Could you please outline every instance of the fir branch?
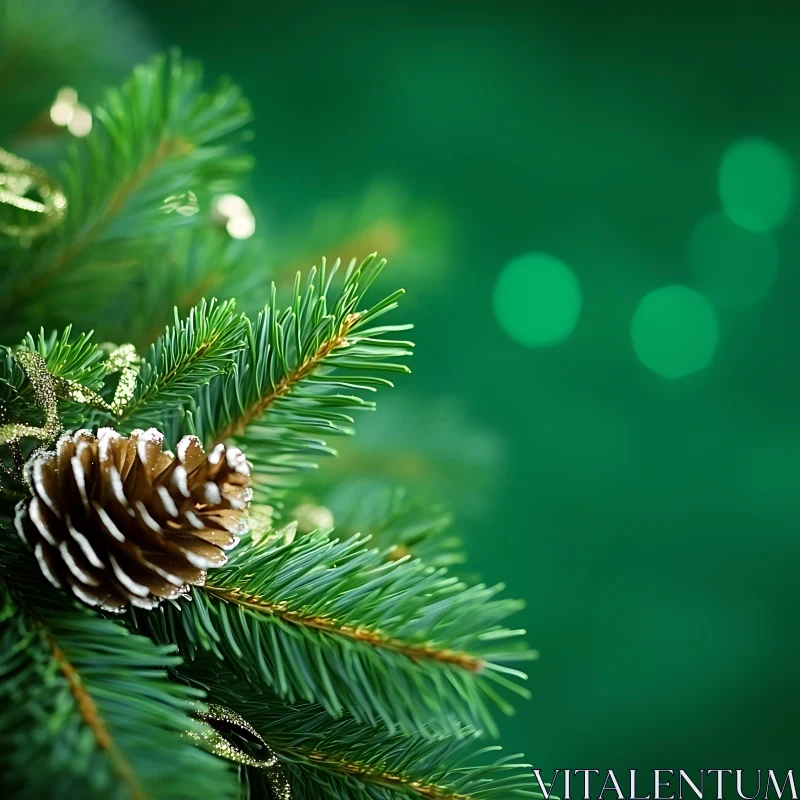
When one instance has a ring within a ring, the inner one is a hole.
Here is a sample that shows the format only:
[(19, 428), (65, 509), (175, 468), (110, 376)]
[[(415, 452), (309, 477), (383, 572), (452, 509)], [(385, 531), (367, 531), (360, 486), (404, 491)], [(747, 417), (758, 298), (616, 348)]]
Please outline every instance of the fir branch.
[(168, 159), (190, 155), (194, 147), (188, 141), (177, 138), (161, 140), (150, 154), (139, 164), (134, 173), (117, 186), (109, 198), (107, 204), (90, 224), (83, 230), (62, 250), (53, 254), (34, 278), (21, 287), (12, 298), (14, 302), (25, 302), (34, 297), (51, 281), (61, 273), (102, 235), (122, 210), (126, 203)]
[[(101, 387), (105, 374), (103, 363), (104, 354), (91, 339), (91, 334), (80, 334), (74, 337), (69, 326), (59, 336), (55, 331), (47, 335), (42, 329), (36, 337), (28, 332), (19, 348), (39, 353), (45, 361), (50, 372), (57, 379), (73, 382), (92, 390), (97, 390)], [(14, 348), (0, 346), (0, 406), (4, 422), (22, 422), (37, 426), (41, 418), (41, 410), (35, 406), (33, 388), (14, 356)], [(85, 423), (87, 410), (83, 404), (65, 399), (60, 402), (59, 416), (65, 427), (74, 427)]]
[[(383, 730), (366, 728), (348, 713), (335, 720), (320, 706), (306, 703), (287, 705), (276, 697), (253, 698), (248, 685), (221, 673), (211, 664), (194, 664), (180, 668), (181, 678), (200, 686), (219, 702), (245, 717), (278, 755), (298, 796), (350, 800), (400, 800), (405, 797), (420, 800), (508, 800), (512, 798), (541, 797), (528, 765), (517, 761), (518, 755), (496, 758), (501, 748), (480, 746), (480, 733), (467, 727), (436, 739), (394, 734)], [(258, 776), (250, 772), (250, 781), (259, 787)]]
[(113, 771), (128, 790), (132, 800), (145, 800), (146, 796), (131, 765), (122, 754), (111, 736), (94, 700), (85, 687), (78, 671), (69, 660), (50, 632), (45, 627), (42, 622), (34, 617), (21, 604), (21, 609), (31, 618), (50, 648), (55, 662), (65, 678), (83, 721), (93, 734), (97, 747), (107, 753)]
[(488, 705), (510, 712), (504, 691), (527, 695), (516, 680), (526, 676), (504, 664), (536, 657), (515, 641), (522, 632), (505, 629), (501, 623), (521, 606), (515, 601), (494, 599), (500, 587), (468, 586), (445, 573), (407, 559), (388, 563), (382, 551), (366, 549), (358, 536), (342, 543), (322, 531), (286, 542), (265, 537), (259, 544), (241, 543), (226, 567), (216, 570), (213, 584), (195, 592), (191, 603), (135, 618), (160, 641), (178, 641), (189, 659), (206, 650), (216, 654), (257, 687), (267, 687), (290, 701), (303, 699), (321, 704), (334, 717), (346, 710), (360, 721), (428, 736), (456, 730), (459, 719), (495, 731)]
[(338, 293), (331, 298), (329, 289), (340, 262), (328, 273), (324, 261), (320, 272), (312, 268), (303, 291), (298, 273), (291, 307), (280, 312), (274, 287), (269, 305), (247, 329), (247, 343), (229, 374), (200, 391), (186, 411), (178, 434), (196, 433), (208, 446), (231, 437), (245, 450), (257, 476), (256, 489), (261, 499), (273, 499), (292, 471), (315, 467), (315, 456), (335, 453), (322, 435), (352, 433), (353, 411), (375, 408), (358, 394), (343, 394), (342, 390), (375, 391), (377, 386), (392, 384), (385, 379), (358, 373), (384, 371), (408, 372), (408, 368), (393, 361), (411, 353), (411, 342), (388, 340), (385, 335), (411, 326), (369, 326), (378, 316), (397, 307), (398, 291), (368, 309), (358, 309), (366, 292), (386, 263), (372, 255), (357, 267), (352, 261)]
[(182, 232), (167, 243), (160, 261), (161, 269), (139, 277), (119, 301), (120, 319), (111, 326), (115, 333), (112, 339), (147, 346), (156, 340), (172, 317), (175, 307), (182, 316), (205, 298), (214, 297), (225, 299), (237, 297), (237, 308), (257, 314), (263, 306), (263, 298), (269, 296), (269, 282), (263, 266), (265, 259), (263, 243), (259, 239), (244, 241), (233, 239), (208, 217), (200, 229)]
[(32, 557), (7, 539), (1, 551), (3, 578), (0, 582), (0, 787), (14, 798), (54, 798), (67, 797), (146, 800), (188, 800), (203, 791), (232, 800), (236, 795), (235, 776), (222, 761), (194, 746), (183, 734), (198, 727), (188, 716), (202, 693), (168, 681), (166, 670), (180, 664), (173, 647), (157, 647), (150, 641), (68, 600), (48, 586), (32, 565)]
[(0, 326), (13, 333), (12, 323), (35, 316), (55, 325), (78, 318), (99, 324), (107, 313), (104, 305), (146, 270), (158, 269), (158, 246), (179, 230), (197, 228), (201, 217), (165, 213), (161, 205), (167, 196), (193, 190), (202, 204), (209, 205), (214, 193), (230, 188), (249, 167), (250, 160), (239, 153), (243, 127), (249, 119), (249, 107), (237, 88), (224, 83), (209, 95), (200, 90), (201, 72), (198, 66), (175, 55), (170, 60), (160, 57), (137, 69), (120, 90), (110, 90), (103, 104), (95, 110), (95, 125), (85, 140), (74, 142), (61, 179), (69, 202), (64, 223), (52, 234), (27, 249), (13, 249), (0, 282), (0, 310), (15, 308), (14, 316), (4, 315)]
[(347, 316), (335, 331), (319, 345), (316, 351), (306, 357), (302, 363), (279, 379), (277, 384), (267, 391), (237, 417), (230, 422), (217, 433), (216, 438), (217, 443), (242, 434), (250, 424), (262, 417), (267, 410), (280, 398), (294, 390), (296, 386), (320, 367), (327, 357), (346, 342), (346, 336), (358, 321), (360, 315), (355, 313)]
[(234, 301), (227, 301), (221, 304), (213, 300), (209, 303), (202, 301), (185, 320), (180, 320), (176, 309), (174, 324), (151, 347), (139, 377), (134, 395), (117, 424), (122, 429), (154, 426), (164, 430), (169, 417), (175, 413), (175, 408), (189, 401), (193, 393), (232, 366), (234, 355), (243, 347), (245, 329), (243, 319), (236, 314)]
[(348, 480), (337, 486), (321, 501), (330, 511), (335, 521), (336, 529), (342, 536), (351, 536), (359, 533), (368, 535), (374, 546), (385, 551), (388, 558), (395, 560), (408, 556), (420, 559), (430, 566), (448, 568), (463, 564), (466, 559), (460, 538), (451, 533), (452, 515), (437, 505), (433, 505), (409, 494), (404, 488), (396, 487), (390, 488), (376, 487), (357, 480)]
[(430, 660), (459, 667), (472, 672), (479, 673), (483, 671), (486, 665), (483, 659), (465, 653), (427, 645), (409, 643), (389, 636), (379, 629), (371, 629), (344, 624), (333, 618), (322, 615), (306, 613), (301, 610), (291, 609), (286, 602), (270, 602), (259, 596), (247, 594), (238, 589), (226, 589), (205, 583), (203, 589), (229, 603), (263, 614), (267, 614), (277, 617), (301, 628), (316, 630), (355, 641), (379, 649), (383, 649), (398, 653), (414, 661)]

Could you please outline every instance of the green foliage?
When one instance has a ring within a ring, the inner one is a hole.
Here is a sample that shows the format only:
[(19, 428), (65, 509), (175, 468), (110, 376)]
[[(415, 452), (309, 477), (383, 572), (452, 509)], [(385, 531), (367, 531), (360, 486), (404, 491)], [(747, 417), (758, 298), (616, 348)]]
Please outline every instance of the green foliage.
[[(250, 108), (237, 88), (225, 82), (209, 94), (201, 90), (199, 66), (174, 55), (148, 62), (96, 109), (92, 134), (74, 143), (60, 175), (69, 203), (64, 224), (32, 244), (4, 239), (0, 294), (0, 342), (17, 342), (26, 330), (64, 326), (61, 334), (26, 335), (21, 347), (40, 352), (62, 391), (69, 380), (111, 399), (115, 387), (104, 362), (110, 348), (70, 329), (98, 326), (104, 340), (150, 344), (130, 402), (120, 413), (96, 409), (98, 396), (59, 401), (58, 416), (65, 427), (159, 428), (173, 446), (186, 433), (196, 433), (206, 446), (235, 441), (252, 461), (256, 499), (251, 511), (255, 529), (187, 599), (111, 621), (56, 592), (38, 572), (35, 556), (14, 543), (11, 500), (28, 492), (11, 452), (0, 454), (0, 785), (13, 797), (232, 798), (239, 793), (234, 770), (183, 734), (198, 727), (189, 716), (199, 698), (228, 705), (255, 724), (287, 765), (297, 797), (367, 800), (535, 797), (525, 766), (491, 758), (475, 742), (482, 733), (496, 734), (492, 711), (512, 712), (508, 694), (525, 695), (522, 673), (508, 665), (535, 657), (505, 625), (521, 604), (496, 597), (501, 588), (464, 580), (447, 571), (462, 560), (458, 541), (448, 533), (449, 515), (386, 486), (369, 455), (370, 490), (349, 478), (333, 492), (307, 481), (293, 495), (301, 474), (333, 451), (328, 437), (353, 434), (355, 412), (376, 407), (365, 397), (391, 382), (380, 373), (403, 372), (413, 344), (393, 336), (412, 327), (377, 320), (396, 307), (401, 290), (372, 303), (365, 297), (386, 263), (375, 256), (296, 274), (289, 307), (279, 305), (277, 290), (302, 248), (231, 241), (213, 224), (211, 198), (235, 186), (251, 163), (241, 150)], [(315, 250), (339, 231), (352, 231), (342, 251), (396, 250), (406, 236), (418, 245), (438, 220), (390, 192), (377, 191), (355, 208), (318, 217), (303, 245)], [(39, 425), (42, 417), (30, 381), (15, 359), (13, 346), (0, 348), (0, 420)], [(284, 496), (294, 503), (309, 491), (332, 508), (339, 536), (290, 524), (277, 533), (256, 520), (281, 516)], [(381, 438), (381, 450), (400, 448), (421, 435), (433, 442), (455, 415), (426, 406), (407, 427)], [(0, 44), (18, 39), (42, 8), (0, 0)], [(198, 214), (181, 215), (165, 199), (192, 191), (198, 200)], [(252, 772), (246, 782), (253, 798), (268, 797), (260, 773)], [(463, 438), (465, 451), (490, 452)], [(429, 487), (433, 477), (421, 471), (418, 482)], [(262, 290), (268, 277), (274, 278), (270, 297)]]
[(196, 593), (191, 603), (164, 607), (159, 612), (135, 616), (140, 626), (164, 642), (177, 641), (188, 658), (209, 650), (257, 687), (267, 687), (289, 701), (305, 700), (319, 704), (335, 717), (345, 710), (360, 722), (423, 735), (459, 732), (461, 721), (495, 732), (489, 704), (511, 714), (512, 708), (503, 696), (507, 690), (527, 696), (517, 681), (525, 675), (504, 664), (536, 657), (517, 641), (521, 632), (504, 628), (501, 623), (520, 608), (519, 602), (495, 599), (500, 587), (468, 586), (441, 569), (434, 569), (417, 560), (387, 561), (381, 551), (367, 548), (359, 536), (340, 542), (323, 531), (281, 542), (265, 538), (261, 544), (241, 543), (226, 566), (214, 572), (212, 587)]
[[(19, 798), (146, 798), (170, 800), (203, 797), (236, 798), (236, 780), (225, 763), (197, 748), (184, 733), (197, 725), (187, 716), (201, 694), (167, 679), (167, 670), (179, 665), (173, 647), (157, 647), (151, 641), (64, 598), (31, 572), (27, 557), (12, 579), (0, 583), (0, 783), (4, 796)], [(3, 560), (20, 556), (18, 549), (4, 547)]]
[(246, 344), (236, 357), (234, 368), (198, 392), (184, 420), (180, 433), (196, 433), (207, 445), (232, 437), (244, 448), (258, 478), (261, 499), (274, 499), (275, 489), (285, 483), (286, 473), (315, 467), (317, 456), (334, 453), (323, 436), (352, 433), (353, 411), (373, 409), (374, 404), (351, 392), (374, 392), (378, 386), (393, 384), (373, 374), (378, 371), (408, 372), (408, 368), (393, 361), (410, 353), (411, 343), (384, 338), (389, 333), (408, 329), (410, 325), (374, 326), (375, 319), (396, 307), (401, 292), (395, 292), (367, 309), (359, 309), (367, 290), (386, 264), (372, 255), (357, 267), (351, 262), (339, 292), (330, 298), (330, 289), (339, 265), (338, 260), (329, 272), (323, 260), (321, 270), (311, 269), (303, 290), (299, 273), (296, 280), (291, 308), (279, 310), (275, 288), (269, 304), (253, 324), (247, 323)]
[(452, 515), (440, 508), (413, 497), (403, 488), (377, 488), (354, 482), (337, 486), (323, 501), (332, 513), (339, 536), (351, 536), (359, 533), (369, 536), (372, 545), (386, 552), (387, 557), (395, 559), (409, 554), (432, 567), (452, 567), (463, 563), (465, 559), (460, 539), (451, 533)]
[[(384, 730), (372, 730), (366, 737), (364, 727), (348, 713), (335, 720), (321, 707), (309, 703), (286, 704), (276, 697), (254, 699), (245, 684), (233, 681), (205, 665), (181, 670), (181, 675), (205, 688), (227, 706), (248, 719), (280, 757), (298, 798), (322, 797), (334, 800), (400, 800), (404, 798), (425, 797), (429, 800), (448, 800), (456, 796), (462, 800), (509, 800), (526, 797), (541, 797), (528, 765), (519, 762), (520, 755), (502, 756), (500, 746), (481, 746), (479, 732), (465, 728), (454, 734), (440, 736), (436, 739), (393, 734)], [(258, 773), (250, 770), (249, 781), (253, 798), (268, 798)]]
[[(47, 335), (43, 330), (35, 337), (27, 333), (20, 347), (40, 353), (45, 360), (49, 370), (55, 377), (75, 382), (94, 390), (99, 389), (103, 382), (105, 372), (103, 364), (104, 353), (91, 341), (91, 334), (80, 334), (73, 336), (70, 326), (59, 335), (55, 331)], [(22, 368), (14, 358), (14, 349), (0, 345), (0, 402), (7, 421), (22, 422), (37, 424), (41, 418), (41, 410), (34, 405), (32, 387)], [(69, 400), (65, 400), (60, 403), (59, 415), (64, 425), (69, 427), (78, 426), (86, 421), (87, 407)]]
[(210, 221), (205, 224), (170, 237), (159, 259), (159, 268), (139, 275), (126, 290), (126, 300), (137, 313), (123, 316), (113, 337), (117, 341), (131, 342), (140, 347), (150, 345), (162, 332), (167, 322), (173, 319), (175, 311), (184, 316), (204, 298), (236, 299), (237, 307), (245, 312), (257, 314), (269, 293), (270, 282), (265, 268), (266, 256), (261, 240), (236, 240)]
[(204, 299), (184, 320), (180, 320), (176, 310), (174, 326), (168, 329), (152, 346), (139, 376), (134, 395), (122, 416), (120, 427), (126, 430), (154, 426), (164, 430), (180, 406), (185, 403), (213, 378), (221, 376), (233, 363), (233, 357), (244, 345), (245, 321), (236, 313), (233, 300), (220, 304), (213, 300), (208, 304)]
[[(69, 201), (66, 218), (56, 231), (28, 248), (18, 247), (13, 251), (0, 278), (0, 331), (7, 340), (44, 319), (55, 326), (79, 320), (84, 324), (102, 324), (110, 314), (117, 317), (126, 302), (125, 289), (144, 271), (158, 267), (167, 238), (186, 228), (198, 227), (206, 218), (165, 212), (161, 206), (167, 197), (192, 190), (205, 208), (215, 193), (229, 189), (250, 167), (250, 158), (239, 151), (251, 110), (237, 87), (224, 82), (212, 93), (202, 92), (200, 67), (175, 55), (169, 59), (160, 57), (137, 69), (121, 89), (109, 91), (104, 102), (95, 111), (95, 126), (85, 139), (74, 142), (60, 178)], [(87, 293), (91, 293), (91, 304), (86, 302)]]

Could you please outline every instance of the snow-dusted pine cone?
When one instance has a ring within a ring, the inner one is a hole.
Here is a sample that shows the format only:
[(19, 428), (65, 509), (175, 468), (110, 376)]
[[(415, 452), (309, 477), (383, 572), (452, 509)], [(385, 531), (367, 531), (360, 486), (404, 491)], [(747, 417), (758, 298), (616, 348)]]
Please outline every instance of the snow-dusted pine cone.
[(121, 611), (130, 605), (151, 609), (164, 599), (173, 598), (204, 582), (207, 569), (223, 565), (227, 559), (224, 551), (234, 547), (247, 526), (243, 516), (252, 496), (248, 463), (240, 450), (220, 444), (207, 455), (196, 437), (186, 436), (178, 443), (176, 455), (162, 450), (163, 435), (155, 429), (134, 431), (128, 438), (109, 428), (100, 429), (96, 437), (86, 429), (59, 439), (55, 451), (33, 456), (26, 472), (32, 497), (18, 504), (16, 522), (18, 533), (32, 547), (44, 575), (56, 586), (68, 588), (83, 602), (112, 611)]

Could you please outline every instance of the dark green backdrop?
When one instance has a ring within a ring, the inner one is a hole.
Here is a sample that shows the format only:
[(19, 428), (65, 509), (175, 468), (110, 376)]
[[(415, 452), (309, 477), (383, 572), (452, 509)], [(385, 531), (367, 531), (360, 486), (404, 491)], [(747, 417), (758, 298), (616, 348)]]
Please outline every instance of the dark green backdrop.
[[(781, 258), (776, 284), (766, 298), (741, 310), (719, 310), (719, 346), (708, 369), (669, 381), (642, 367), (631, 346), (630, 321), (642, 295), (662, 285), (692, 282), (686, 251), (694, 224), (719, 209), (717, 178), (721, 156), (730, 143), (752, 134), (770, 139), (800, 165), (800, 70), (797, 52), (800, 6), (726, 2), (652, 4), (542, 0), (527, 2), (208, 2), (137, 0), (161, 44), (174, 43), (205, 61), (211, 74), (228, 73), (242, 85), (256, 107), (256, 186), (265, 227), (300, 223), (318, 204), (353, 195), (383, 175), (400, 182), (412, 197), (439, 204), (453, 222), (452, 267), (446, 279), (423, 288), (411, 310), (419, 346), (412, 375), (394, 397), (415, 404), (421, 417), (437, 402), (452, 403), (481, 432), (465, 448), (504, 452), (486, 483), (486, 503), (471, 507), (461, 521), (477, 568), (528, 601), (521, 623), (543, 656), (530, 670), (534, 700), (504, 725), (504, 743), (543, 768), (792, 767), (798, 699), (797, 565), (800, 552), (800, 337), (798, 331), (800, 220), (794, 214), (775, 234)], [(509, 339), (495, 319), (491, 293), (507, 260), (531, 250), (552, 253), (570, 266), (582, 288), (583, 308), (576, 330), (562, 345), (529, 349)]]

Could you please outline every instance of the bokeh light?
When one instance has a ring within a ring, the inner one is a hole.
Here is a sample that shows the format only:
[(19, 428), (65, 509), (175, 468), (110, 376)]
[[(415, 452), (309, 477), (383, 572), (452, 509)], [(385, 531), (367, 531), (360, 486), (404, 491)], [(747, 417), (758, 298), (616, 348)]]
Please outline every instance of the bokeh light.
[(255, 218), (246, 201), (238, 195), (230, 194), (225, 194), (215, 198), (212, 204), (212, 219), (219, 225), (225, 229), (232, 238), (239, 239), (247, 239), (255, 233), (256, 225)]
[(511, 338), (524, 345), (531, 347), (547, 347), (561, 342), (571, 334), (577, 324), (582, 304), (580, 287), (574, 273), (556, 257), (536, 252), (519, 256), (508, 263), (498, 278), (494, 293), (494, 310), (500, 325)]
[(218, 214), (226, 220), (238, 216), (246, 215), (250, 213), (249, 207), (246, 201), (242, 198), (234, 194), (225, 194), (215, 198), (213, 206), (213, 213)]
[(752, 137), (737, 141), (724, 153), (719, 170), (719, 194), (725, 214), (737, 225), (751, 231), (762, 232), (772, 230), (784, 222), (793, 207), (796, 191), (796, 179), (793, 165), (787, 154), (775, 144), (763, 138)]
[(63, 102), (71, 106), (77, 105), (78, 99), (78, 95), (77, 90), (69, 86), (65, 86), (60, 89), (57, 94), (57, 102)]
[(92, 129), (92, 113), (86, 106), (78, 102), (78, 93), (74, 88), (67, 86), (59, 90), (49, 113), (52, 122), (59, 127), (66, 127), (74, 136), (81, 137), (86, 136)]
[(643, 296), (632, 318), (631, 333), (634, 351), (639, 360), (652, 371), (666, 378), (674, 379), (699, 371), (709, 364), (717, 347), (719, 332), (717, 317), (711, 303), (698, 292), (686, 286), (674, 285), (657, 289)]
[(747, 230), (735, 224), (724, 214), (719, 213), (702, 219), (695, 227), (689, 243), (689, 262), (697, 288), (719, 308), (744, 308), (762, 299), (770, 292), (775, 281), (779, 266), (779, 252), (776, 242), (770, 233)]
[(50, 117), (53, 123), (60, 127), (64, 127), (68, 125), (74, 114), (74, 104), (57, 99), (50, 109)]
[(74, 108), (73, 113), (67, 124), (67, 128), (71, 134), (77, 137), (83, 137), (87, 135), (91, 132), (93, 121), (92, 114), (88, 107), (78, 103)]
[(230, 218), (226, 224), (226, 229), (229, 235), (235, 239), (246, 239), (251, 237), (255, 231), (255, 218), (251, 215), (242, 215)]

